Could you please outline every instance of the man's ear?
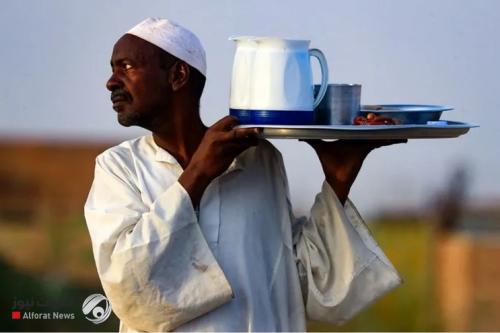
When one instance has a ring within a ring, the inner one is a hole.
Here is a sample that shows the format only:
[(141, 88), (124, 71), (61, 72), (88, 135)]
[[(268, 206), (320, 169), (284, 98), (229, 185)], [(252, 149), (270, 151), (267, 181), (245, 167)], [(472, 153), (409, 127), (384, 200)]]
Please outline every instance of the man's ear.
[(172, 89), (174, 92), (179, 90), (186, 85), (189, 80), (190, 76), (190, 69), (188, 65), (184, 62), (182, 61), (177, 61), (172, 67), (169, 74), (169, 80), (171, 84)]

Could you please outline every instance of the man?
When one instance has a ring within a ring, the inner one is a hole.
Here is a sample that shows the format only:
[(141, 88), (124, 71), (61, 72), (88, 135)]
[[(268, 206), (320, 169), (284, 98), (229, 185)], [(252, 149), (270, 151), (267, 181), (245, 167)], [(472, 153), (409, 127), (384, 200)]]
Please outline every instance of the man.
[(287, 180), (281, 155), (268, 141), (258, 139), (258, 129), (236, 129), (237, 119), (225, 117), (209, 128), (204, 127), (199, 114), (199, 102), (206, 76), (205, 53), (197, 37), (186, 29), (167, 20), (150, 18), (140, 23), (118, 40), (114, 47), (111, 60), (112, 74), (107, 84), (118, 120), (124, 126), (142, 126), (153, 134), (125, 142), (97, 156), (94, 182), (84, 209), (99, 276), (114, 311), (121, 320), (120, 331), (304, 331), (306, 317), (338, 323), (348, 320), (363, 307), (400, 282), (398, 275), (370, 236), (354, 206), (348, 199), (349, 190), (367, 154), (374, 148), (388, 143), (311, 142), (320, 159), (326, 179), (313, 207), (309, 219), (294, 219), (290, 205)]

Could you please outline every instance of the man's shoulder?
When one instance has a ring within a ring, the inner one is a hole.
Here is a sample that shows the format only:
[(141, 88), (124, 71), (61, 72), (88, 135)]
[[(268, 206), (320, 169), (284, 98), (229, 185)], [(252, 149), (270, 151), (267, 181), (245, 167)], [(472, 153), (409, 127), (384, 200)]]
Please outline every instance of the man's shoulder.
[(259, 141), (258, 145), (246, 151), (243, 156), (247, 161), (258, 161), (258, 164), (265, 164), (274, 165), (282, 163), (282, 157), (280, 152), (270, 141), (263, 139)]
[(138, 156), (142, 154), (147, 154), (151, 147), (150, 140), (151, 134), (142, 136), (124, 141), (117, 145), (111, 147), (107, 149), (101, 153), (97, 156), (96, 161), (104, 164), (115, 163), (127, 163), (132, 161)]
[(259, 141), (259, 145), (258, 146), (262, 154), (267, 157), (272, 158), (281, 158), (281, 153), (272, 143), (265, 139), (263, 139)]

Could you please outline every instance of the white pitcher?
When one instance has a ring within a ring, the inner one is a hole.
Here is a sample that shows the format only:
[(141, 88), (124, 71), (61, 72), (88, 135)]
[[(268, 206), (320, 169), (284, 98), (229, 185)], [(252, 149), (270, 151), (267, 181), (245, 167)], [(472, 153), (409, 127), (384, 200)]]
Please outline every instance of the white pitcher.
[[(233, 66), (230, 97), (230, 114), (237, 117), (242, 124), (314, 124), (314, 109), (321, 101), (325, 94), (328, 84), (328, 71), (327, 62), (323, 53), (318, 49), (309, 49), (310, 40), (293, 40), (270, 37), (237, 37), (229, 39), (236, 41), (236, 49)], [(316, 57), (319, 61), (322, 77), (320, 89), (316, 97), (312, 94), (314, 92), (310, 56)]]

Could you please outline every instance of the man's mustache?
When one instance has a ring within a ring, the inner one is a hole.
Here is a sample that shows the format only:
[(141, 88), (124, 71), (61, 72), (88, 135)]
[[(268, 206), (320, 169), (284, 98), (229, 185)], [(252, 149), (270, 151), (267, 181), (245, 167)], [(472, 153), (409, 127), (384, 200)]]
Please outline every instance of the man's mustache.
[(111, 101), (113, 101), (116, 99), (122, 99), (131, 100), (131, 96), (126, 90), (122, 89), (119, 88), (112, 91), (111, 96)]

